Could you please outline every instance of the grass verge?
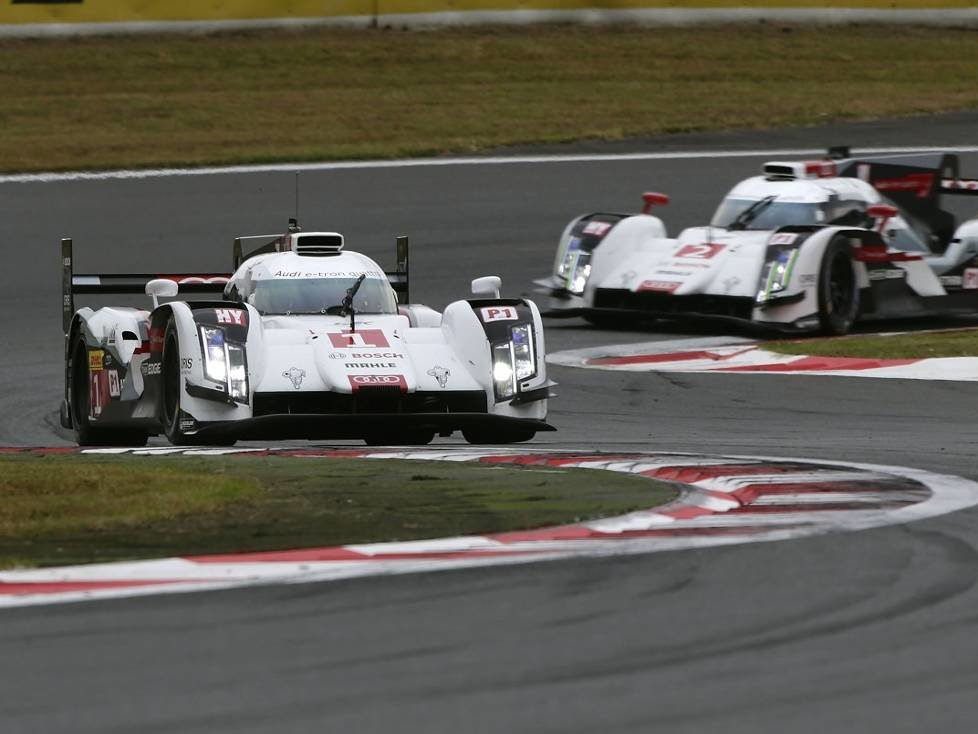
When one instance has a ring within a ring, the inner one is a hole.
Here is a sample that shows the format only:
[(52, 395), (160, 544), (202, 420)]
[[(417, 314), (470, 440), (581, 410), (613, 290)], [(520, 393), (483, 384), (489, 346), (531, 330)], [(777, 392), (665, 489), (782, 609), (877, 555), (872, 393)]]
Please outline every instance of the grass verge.
[(978, 32), (965, 29), (855, 26), (803, 27), (756, 25), (656, 29), (570, 26), (519, 28), (446, 29), (435, 32), (333, 29), (198, 36), (125, 37), (0, 41), (0, 169), (10, 171), (218, 164), (428, 155), (477, 151), (498, 146), (631, 137), (703, 129), (762, 128), (964, 109), (978, 106)]
[(763, 348), (776, 353), (831, 357), (875, 358), (884, 359), (914, 359), (948, 357), (978, 357), (978, 329), (956, 329), (946, 331), (901, 333), (884, 335), (851, 336), (823, 339), (814, 339), (764, 342)]
[(0, 457), (0, 567), (54, 565), (197, 554), (323, 546), (391, 540), (405, 540), (531, 528), (619, 514), (660, 504), (676, 496), (673, 487), (648, 479), (595, 470), (525, 468), (450, 462), (267, 457), (159, 457), (19, 456)]

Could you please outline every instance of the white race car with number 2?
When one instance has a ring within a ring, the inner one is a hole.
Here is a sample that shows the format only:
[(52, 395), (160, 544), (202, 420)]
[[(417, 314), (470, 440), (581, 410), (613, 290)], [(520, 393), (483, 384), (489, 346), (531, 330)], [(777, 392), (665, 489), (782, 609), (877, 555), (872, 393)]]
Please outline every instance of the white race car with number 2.
[(834, 149), (826, 160), (765, 163), (761, 174), (738, 183), (721, 203), (709, 225), (685, 229), (675, 238), (668, 237), (662, 220), (647, 213), (654, 206), (669, 203), (666, 195), (647, 192), (643, 214), (594, 213), (574, 219), (561, 236), (552, 276), (536, 282), (551, 296), (544, 316), (583, 316), (595, 323), (614, 323), (635, 313), (655, 317), (701, 317), (746, 321), (784, 331), (845, 334), (857, 320), (978, 312), (978, 218), (956, 225), (953, 216), (939, 207), (941, 194), (978, 194), (978, 180), (958, 178), (958, 157), (942, 153), (851, 159), (847, 149)]

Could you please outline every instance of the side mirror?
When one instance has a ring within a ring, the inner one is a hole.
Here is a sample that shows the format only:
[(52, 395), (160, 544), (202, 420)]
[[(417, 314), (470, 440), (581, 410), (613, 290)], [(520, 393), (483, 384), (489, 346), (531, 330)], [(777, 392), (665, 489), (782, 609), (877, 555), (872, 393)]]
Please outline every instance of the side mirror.
[(899, 212), (897, 208), (887, 204), (873, 204), (866, 209), (868, 215), (879, 220), (877, 229), (881, 234), (884, 233), (886, 224), (890, 218), (897, 216)]
[(152, 297), (154, 309), (159, 306), (159, 297), (173, 297), (177, 295), (179, 290), (179, 286), (175, 281), (167, 279), (154, 279), (147, 282), (145, 289), (145, 294)]
[(471, 284), (471, 291), (474, 296), (488, 298), (500, 298), (501, 278), (497, 276), (485, 276), (473, 280)]
[(646, 192), (641, 195), (644, 203), (642, 211), (643, 214), (647, 214), (655, 206), (664, 206), (668, 204), (670, 200), (669, 196), (665, 194), (657, 192)]

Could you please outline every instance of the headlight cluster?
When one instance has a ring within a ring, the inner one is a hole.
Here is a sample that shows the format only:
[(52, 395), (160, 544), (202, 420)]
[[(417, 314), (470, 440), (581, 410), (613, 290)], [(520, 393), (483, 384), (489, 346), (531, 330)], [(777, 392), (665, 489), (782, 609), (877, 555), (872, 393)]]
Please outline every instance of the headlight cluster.
[(221, 384), (229, 396), (235, 401), (247, 403), (249, 391), (248, 387), (245, 351), (242, 345), (227, 341), (224, 330), (219, 327), (209, 326), (200, 326), (204, 358), (204, 373), (206, 378)]
[(591, 261), (592, 253), (579, 250), (580, 239), (575, 237), (568, 242), (567, 248), (557, 267), (556, 276), (564, 282), (564, 287), (571, 293), (575, 295), (583, 294), (588, 279), (591, 271)]
[(756, 298), (756, 303), (763, 303), (773, 298), (786, 289), (789, 283), (794, 266), (798, 256), (799, 250), (794, 247), (784, 247), (782, 248), (769, 248), (764, 268), (762, 272), (759, 288)]
[(494, 344), (492, 348), (493, 368), (493, 380), (497, 401), (511, 398), (516, 394), (519, 382), (536, 375), (536, 360), (532, 327), (529, 323), (511, 327), (509, 341)]

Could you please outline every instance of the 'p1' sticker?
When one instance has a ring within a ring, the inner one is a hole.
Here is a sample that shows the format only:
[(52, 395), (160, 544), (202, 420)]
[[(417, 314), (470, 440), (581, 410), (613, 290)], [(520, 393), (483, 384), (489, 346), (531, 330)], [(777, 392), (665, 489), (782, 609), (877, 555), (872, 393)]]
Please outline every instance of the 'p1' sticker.
[(215, 310), (217, 322), (221, 324), (228, 324), (242, 326), (247, 326), (247, 312), (242, 310), (234, 309), (227, 309), (221, 308)]
[(492, 307), (484, 307), (480, 309), (482, 320), (486, 323), (498, 321), (518, 320), (517, 308), (509, 306), (494, 306)]
[(964, 289), (973, 290), (978, 289), (978, 268), (967, 268), (963, 270), (962, 287)]
[(110, 397), (114, 397), (117, 398), (121, 396), (121, 386), (119, 374), (118, 370), (107, 370), (108, 384), (108, 389)]

